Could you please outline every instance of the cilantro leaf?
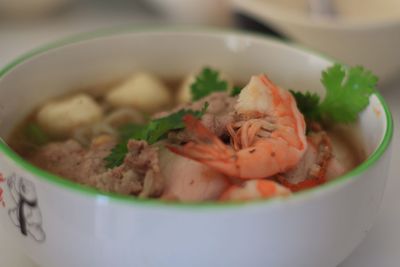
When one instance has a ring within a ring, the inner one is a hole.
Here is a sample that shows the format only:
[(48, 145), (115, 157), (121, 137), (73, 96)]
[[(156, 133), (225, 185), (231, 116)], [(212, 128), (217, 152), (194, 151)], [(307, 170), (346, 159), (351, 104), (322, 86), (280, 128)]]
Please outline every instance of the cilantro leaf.
[(163, 138), (169, 131), (182, 129), (184, 128), (183, 117), (187, 115), (192, 115), (198, 118), (201, 118), (203, 114), (204, 114), (208, 107), (208, 103), (206, 102), (203, 107), (200, 111), (187, 110), (183, 109), (179, 111), (168, 116), (153, 120), (148, 125), (147, 134), (145, 139), (149, 144), (153, 144)]
[(308, 120), (329, 121), (340, 123), (350, 123), (355, 121), (359, 113), (367, 107), (369, 103), (369, 97), (376, 89), (378, 78), (369, 71), (360, 66), (349, 68), (339, 64), (336, 64), (322, 72), (322, 77), (321, 81), (325, 88), (326, 92), (325, 98), (321, 102), (317, 94), (296, 92), (291, 91), (296, 100), (299, 109)]
[(220, 79), (218, 71), (212, 69), (206, 66), (196, 78), (195, 82), (191, 85), (192, 101), (196, 101), (214, 92), (228, 91), (228, 83), (225, 81)]
[(120, 132), (120, 142), (112, 149), (110, 154), (105, 159), (107, 168), (113, 168), (121, 165), (123, 162), (128, 150), (127, 146), (129, 139), (142, 140), (146, 141), (149, 144), (153, 144), (165, 137), (169, 131), (182, 129), (184, 128), (183, 117), (190, 114), (198, 118), (202, 118), (208, 107), (208, 103), (206, 102), (200, 111), (187, 110), (183, 109), (162, 118), (155, 119), (144, 125), (130, 124), (121, 127)]
[(232, 89), (230, 96), (235, 96), (239, 95), (241, 91), (243, 88), (238, 86), (234, 86)]
[(128, 151), (127, 145), (128, 141), (128, 140), (124, 140), (123, 142), (119, 143), (113, 148), (112, 149), (110, 154), (105, 158), (104, 159), (106, 163), (106, 165), (104, 165), (108, 168), (113, 168), (121, 165), (123, 162)]
[(147, 126), (145, 125), (132, 124), (134, 123), (130, 124), (127, 124), (123, 126), (119, 129), (120, 140), (126, 141), (130, 139), (143, 140), (147, 139), (146, 138), (147, 130)]
[(336, 122), (350, 123), (356, 120), (359, 112), (366, 108), (369, 103), (369, 97), (375, 90), (378, 78), (369, 71), (359, 66), (347, 69), (343, 65), (336, 64), (322, 73), (322, 77), (321, 81), (326, 89), (326, 95), (319, 107), (320, 112), (323, 117)]
[(320, 98), (316, 93), (306, 92), (304, 93), (300, 92), (296, 92), (292, 90), (290, 90), (296, 101), (298, 108), (303, 115), (308, 119), (318, 119), (319, 115), (319, 111), (318, 110), (319, 106)]

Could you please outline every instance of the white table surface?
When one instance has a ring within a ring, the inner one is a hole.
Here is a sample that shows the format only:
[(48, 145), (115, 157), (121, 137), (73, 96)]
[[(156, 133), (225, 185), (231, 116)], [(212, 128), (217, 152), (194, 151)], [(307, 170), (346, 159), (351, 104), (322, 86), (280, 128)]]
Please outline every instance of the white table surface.
[[(121, 4), (111, 7), (104, 0), (95, 6), (87, 1), (74, 8), (65, 14), (55, 18), (49, 23), (45, 21), (30, 23), (13, 23), (0, 21), (0, 68), (16, 56), (27, 50), (52, 40), (74, 33), (129, 23), (144, 24), (149, 22), (154, 23), (155, 19), (152, 14), (140, 12), (137, 6), (130, 4)], [(393, 153), (389, 179), (380, 212), (375, 224), (367, 237), (351, 256), (342, 263), (339, 267), (400, 267), (400, 192), (400, 149), (393, 149)], [(27, 258), (19, 253), (13, 241), (5, 238), (0, 226), (0, 266), (13, 267), (30, 267), (34, 266)], [(394, 115), (395, 130), (393, 148), (400, 148), (399, 132), (397, 127), (400, 121), (400, 73), (399, 80), (381, 89), (389, 104)]]

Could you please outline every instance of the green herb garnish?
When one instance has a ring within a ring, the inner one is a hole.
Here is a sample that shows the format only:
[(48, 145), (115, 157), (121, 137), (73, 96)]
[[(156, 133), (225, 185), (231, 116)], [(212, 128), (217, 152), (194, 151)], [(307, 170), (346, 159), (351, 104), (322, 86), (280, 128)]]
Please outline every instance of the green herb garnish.
[(41, 146), (45, 144), (49, 141), (49, 138), (45, 132), (37, 124), (32, 122), (27, 125), (25, 129), (25, 135), (29, 141), (37, 145)]
[(292, 90), (290, 90), (290, 91), (295, 98), (296, 100), (297, 106), (301, 112), (302, 112), (305, 117), (311, 120), (317, 120), (319, 115), (318, 111), (320, 99), (319, 95), (315, 93), (306, 92), (304, 93), (300, 92), (296, 92)]
[(185, 126), (183, 122), (183, 117), (187, 115), (192, 115), (197, 118), (201, 118), (206, 111), (208, 107), (208, 103), (205, 103), (203, 107), (200, 111), (186, 110), (184, 109), (165, 117), (153, 120), (148, 125), (147, 133), (144, 140), (146, 140), (150, 145), (164, 138), (169, 131), (183, 129)]
[(219, 72), (208, 67), (205, 67), (201, 72), (196, 78), (195, 82), (191, 85), (192, 101), (196, 101), (214, 92), (223, 92), (228, 90), (228, 84), (225, 80), (221, 80), (219, 76)]
[(369, 71), (360, 66), (349, 68), (339, 64), (336, 64), (323, 72), (321, 81), (326, 90), (326, 96), (321, 102), (317, 94), (296, 92), (291, 91), (295, 98), (300, 111), (304, 114), (307, 119), (323, 121), (330, 121), (340, 123), (349, 123), (354, 122), (357, 118), (359, 113), (367, 107), (369, 103), (369, 97), (376, 89), (378, 78)]
[(235, 96), (239, 95), (241, 91), (243, 88), (238, 86), (234, 86), (231, 92), (230, 96)]
[(128, 151), (127, 146), (129, 139), (142, 140), (146, 141), (149, 144), (153, 144), (167, 136), (167, 133), (173, 130), (179, 130), (184, 128), (183, 117), (187, 115), (192, 115), (198, 118), (202, 118), (208, 107), (208, 103), (205, 103), (203, 107), (200, 111), (187, 110), (183, 109), (171, 114), (168, 116), (152, 120), (147, 124), (144, 125), (130, 124), (123, 126), (120, 130), (120, 142), (112, 149), (110, 154), (105, 159), (107, 168), (113, 168), (121, 165)]
[[(220, 75), (218, 71), (210, 68), (209, 67), (205, 67), (196, 78), (194, 83), (191, 84), (192, 101), (196, 101), (202, 98), (207, 96), (212, 93), (217, 92), (224, 92), (229, 90), (228, 82), (222, 79), (220, 79)], [(236, 96), (240, 94), (243, 87), (235, 86), (231, 89), (230, 96)]]
[(113, 168), (121, 165), (123, 162), (128, 151), (127, 145), (128, 141), (125, 141), (118, 143), (111, 151), (109, 155), (105, 158), (103, 159), (106, 161), (106, 165), (104, 165), (108, 168)]
[(122, 141), (128, 141), (129, 139), (142, 140), (146, 140), (147, 130), (148, 132), (148, 126), (146, 125), (140, 125), (131, 123), (123, 126), (119, 129), (119, 134), (121, 142)]

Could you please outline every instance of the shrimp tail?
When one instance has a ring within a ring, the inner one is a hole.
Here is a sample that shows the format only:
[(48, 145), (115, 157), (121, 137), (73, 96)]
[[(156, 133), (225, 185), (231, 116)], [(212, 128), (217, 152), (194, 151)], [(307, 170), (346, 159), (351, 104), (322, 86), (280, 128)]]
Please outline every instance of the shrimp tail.
[[(191, 115), (186, 115), (183, 119), (186, 128), (192, 136), (192, 140), (183, 146), (177, 146), (167, 145), (167, 148), (174, 153), (182, 156), (187, 157), (205, 164), (215, 169), (225, 169), (226, 165), (235, 166), (235, 152), (231, 148), (227, 146), (213, 133), (202, 124), (200, 120)], [(232, 173), (236, 175), (236, 172)]]

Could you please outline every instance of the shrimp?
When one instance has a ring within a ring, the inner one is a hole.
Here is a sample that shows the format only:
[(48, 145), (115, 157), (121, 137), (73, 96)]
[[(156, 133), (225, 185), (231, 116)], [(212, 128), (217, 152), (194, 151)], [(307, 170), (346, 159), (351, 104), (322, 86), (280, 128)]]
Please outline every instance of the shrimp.
[(291, 195), (291, 191), (285, 187), (280, 185), (273, 181), (262, 179), (258, 179), (254, 180), (249, 180), (245, 181), (242, 185), (232, 185), (220, 196), (219, 201), (243, 201), (261, 199), (265, 199), (277, 197), (283, 197)]
[(269, 177), (290, 170), (299, 162), (307, 148), (307, 142), (305, 134), (305, 121), (303, 116), (299, 111), (291, 93), (276, 86), (264, 75), (252, 76), (248, 85), (244, 87), (239, 96), (235, 108), (235, 120), (226, 126), (227, 131), (230, 137), (231, 145), (227, 145), (191, 115), (184, 117), (184, 121), (187, 129), (193, 136), (193, 140), (182, 146), (169, 146), (170, 150), (183, 156), (193, 159), (211, 167), (228, 176), (245, 179), (255, 179)]

